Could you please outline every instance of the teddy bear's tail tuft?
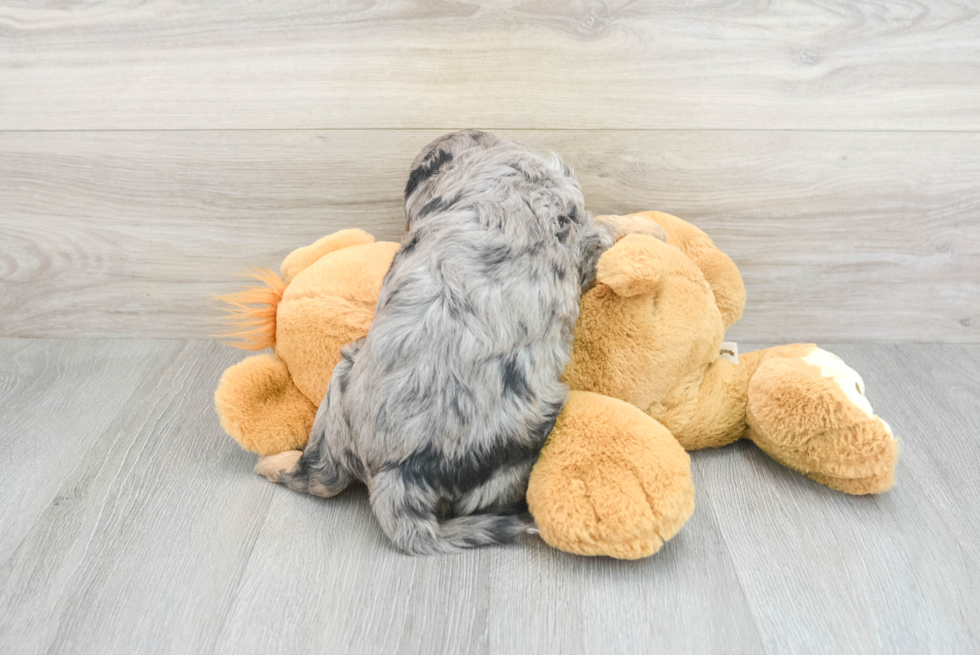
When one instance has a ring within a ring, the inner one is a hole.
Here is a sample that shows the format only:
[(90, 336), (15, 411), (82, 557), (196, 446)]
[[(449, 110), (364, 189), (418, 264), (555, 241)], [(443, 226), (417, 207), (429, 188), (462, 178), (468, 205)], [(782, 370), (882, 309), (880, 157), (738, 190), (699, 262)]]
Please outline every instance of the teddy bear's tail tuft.
[(233, 331), (219, 336), (230, 346), (245, 350), (256, 351), (274, 347), (276, 340), (276, 323), (277, 309), (287, 284), (272, 269), (262, 268), (254, 270), (246, 275), (264, 284), (240, 292), (216, 297), (218, 301), (225, 303), (226, 314), (224, 321)]

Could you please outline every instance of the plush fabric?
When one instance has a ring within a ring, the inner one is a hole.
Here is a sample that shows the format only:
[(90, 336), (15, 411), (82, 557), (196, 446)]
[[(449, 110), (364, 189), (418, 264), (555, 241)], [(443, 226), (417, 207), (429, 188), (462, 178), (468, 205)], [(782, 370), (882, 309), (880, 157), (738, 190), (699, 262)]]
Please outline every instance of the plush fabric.
[(527, 490), (527, 501), (544, 540), (556, 548), (582, 555), (607, 555), (628, 560), (653, 554), (683, 526), (694, 510), (694, 487), (691, 477), (689, 456), (666, 428), (629, 403), (594, 393), (573, 391), (532, 472)]
[[(572, 553), (633, 559), (654, 553), (681, 528), (695, 507), (687, 450), (723, 446), (748, 437), (777, 461), (833, 489), (853, 494), (879, 493), (892, 487), (898, 448), (890, 427), (870, 409), (861, 377), (837, 357), (811, 344), (792, 344), (741, 355), (737, 364), (719, 356), (725, 330), (742, 316), (746, 293), (736, 265), (697, 227), (661, 212), (643, 212), (629, 217), (658, 223), (667, 235), (667, 242), (641, 235), (626, 236), (600, 258), (595, 286), (582, 296), (571, 361), (563, 376), (573, 391), (532, 472), (526, 498), (544, 541)], [(245, 348), (271, 344), (275, 353), (251, 357), (226, 371), (215, 396), (224, 429), (245, 448), (265, 455), (302, 448), (342, 345), (367, 333), (382, 280), (399, 245), (376, 241), (360, 230), (345, 230), (292, 253), (283, 263), (283, 278), (264, 276), (265, 287), (233, 296)]]
[(285, 362), (273, 355), (263, 354), (247, 358), (226, 370), (222, 377), (215, 394), (216, 407), (223, 428), (247, 450), (263, 455), (273, 454), (303, 447), (308, 439), (317, 407), (294, 385)]

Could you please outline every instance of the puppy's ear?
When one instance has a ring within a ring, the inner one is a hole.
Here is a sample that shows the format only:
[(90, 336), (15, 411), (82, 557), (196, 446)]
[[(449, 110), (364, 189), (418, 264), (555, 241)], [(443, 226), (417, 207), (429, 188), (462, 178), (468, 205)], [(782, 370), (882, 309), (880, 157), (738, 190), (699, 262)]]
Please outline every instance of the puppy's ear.
[(552, 151), (544, 159), (547, 166), (553, 171), (562, 176), (575, 179), (574, 172), (572, 168), (567, 165), (561, 157), (556, 152)]
[(438, 174), (442, 168), (451, 162), (464, 151), (471, 148), (488, 149), (499, 143), (499, 139), (490, 133), (474, 130), (463, 130), (444, 135), (427, 144), (421, 151), (412, 163), (404, 194), (406, 201), (430, 178)]
[(411, 168), (404, 194), (406, 202), (418, 188), (421, 184), (438, 173), (444, 165), (452, 161), (454, 156), (450, 150), (446, 149), (437, 149), (426, 155), (426, 157)]
[(667, 274), (667, 261), (664, 250), (671, 247), (653, 237), (642, 235), (628, 235), (619, 241), (602, 255), (598, 262), (596, 282), (609, 286), (617, 295), (624, 297), (633, 297), (654, 294), (659, 290)]

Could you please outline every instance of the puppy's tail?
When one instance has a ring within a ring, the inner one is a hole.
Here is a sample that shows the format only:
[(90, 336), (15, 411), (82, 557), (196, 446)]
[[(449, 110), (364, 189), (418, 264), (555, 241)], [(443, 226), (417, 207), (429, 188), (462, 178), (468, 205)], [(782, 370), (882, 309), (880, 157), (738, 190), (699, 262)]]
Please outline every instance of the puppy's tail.
[(396, 545), (409, 554), (420, 555), (457, 552), (464, 549), (507, 542), (532, 529), (533, 523), (527, 515), (509, 515), (477, 514), (453, 518), (442, 522), (437, 521), (435, 506), (437, 501), (430, 490), (406, 483), (399, 469), (390, 469), (378, 473), (372, 480), (370, 499), (373, 510), (383, 530)]

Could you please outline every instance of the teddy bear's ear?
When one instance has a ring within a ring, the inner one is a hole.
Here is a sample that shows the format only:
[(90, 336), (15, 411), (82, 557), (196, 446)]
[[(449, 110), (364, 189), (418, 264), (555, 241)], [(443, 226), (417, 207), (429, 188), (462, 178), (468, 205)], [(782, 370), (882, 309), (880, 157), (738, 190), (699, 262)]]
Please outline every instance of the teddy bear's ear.
[(296, 249), (286, 257), (281, 266), (283, 280), (288, 284), (296, 274), (331, 252), (352, 246), (373, 242), (375, 237), (359, 229), (345, 229), (321, 238), (311, 245)]
[(740, 319), (746, 302), (746, 292), (739, 270), (732, 260), (715, 245), (708, 235), (695, 226), (677, 217), (661, 212), (650, 211), (636, 214), (659, 224), (668, 235), (668, 242), (677, 248), (695, 263), (712, 289), (726, 329)]
[(596, 282), (608, 285), (618, 296), (631, 297), (654, 294), (659, 289), (665, 277), (666, 265), (663, 249), (670, 247), (658, 239), (643, 235), (628, 235), (618, 242), (599, 258)]

